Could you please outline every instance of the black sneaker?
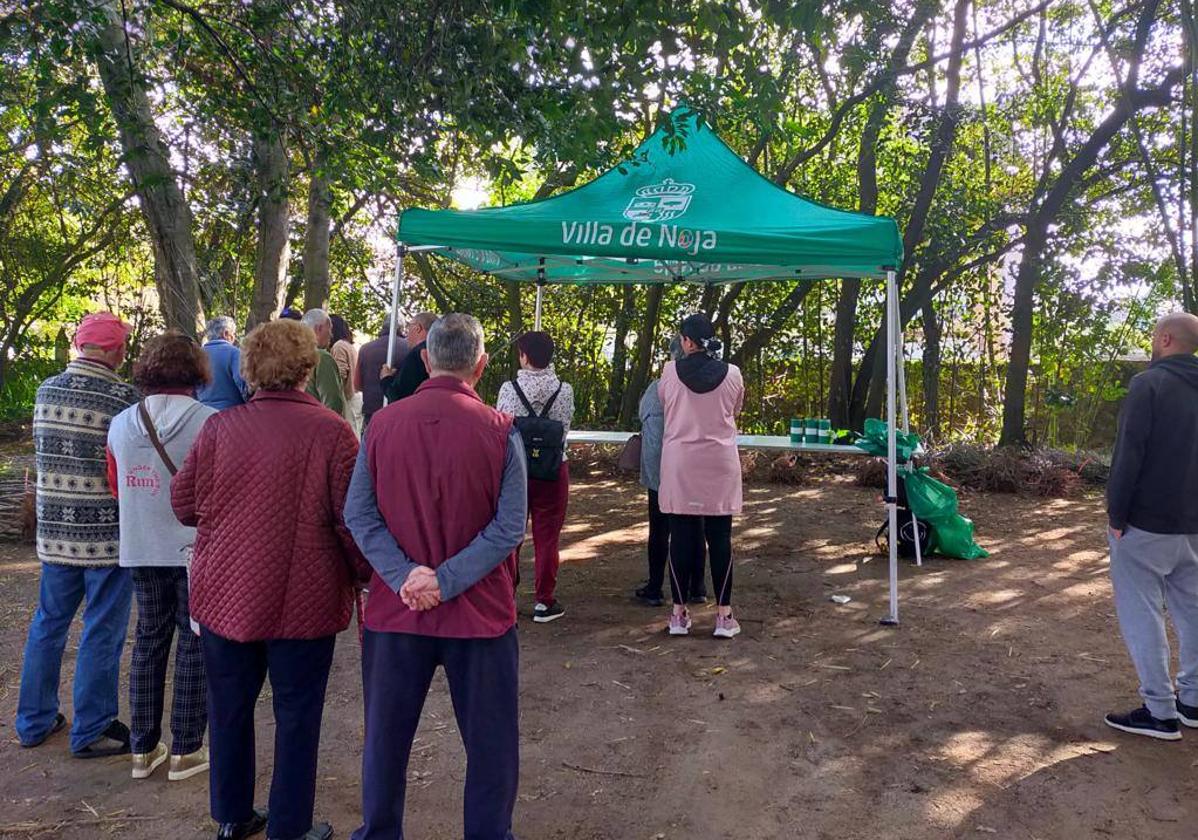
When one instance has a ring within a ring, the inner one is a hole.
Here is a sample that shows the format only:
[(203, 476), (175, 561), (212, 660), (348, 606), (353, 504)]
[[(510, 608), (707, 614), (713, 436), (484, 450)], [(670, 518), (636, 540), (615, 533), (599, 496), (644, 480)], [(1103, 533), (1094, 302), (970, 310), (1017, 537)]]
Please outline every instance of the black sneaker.
[(708, 599), (706, 591), (692, 593), (687, 600), (687, 604), (694, 605), (704, 605), (708, 603)]
[(634, 592), (635, 598), (650, 607), (661, 607), (664, 603), (663, 593), (659, 590), (655, 592), (650, 590), (647, 584)]
[(566, 613), (560, 602), (555, 600), (552, 604), (547, 605), (538, 602), (534, 607), (533, 616), (534, 623), (549, 623), (561, 617)]
[(99, 758), (130, 754), (130, 732), (127, 726), (118, 720), (113, 720), (97, 739), (83, 748), (72, 753), (75, 758), (84, 759)]
[(1140, 735), (1161, 740), (1177, 741), (1182, 738), (1178, 718), (1166, 719), (1160, 719), (1153, 717), (1145, 706), (1124, 714), (1107, 714), (1104, 719), (1105, 723), (1112, 728), (1132, 734)]
[(1190, 728), (1198, 728), (1198, 706), (1193, 706), (1182, 703), (1179, 698), (1176, 702), (1176, 708), (1181, 723)]

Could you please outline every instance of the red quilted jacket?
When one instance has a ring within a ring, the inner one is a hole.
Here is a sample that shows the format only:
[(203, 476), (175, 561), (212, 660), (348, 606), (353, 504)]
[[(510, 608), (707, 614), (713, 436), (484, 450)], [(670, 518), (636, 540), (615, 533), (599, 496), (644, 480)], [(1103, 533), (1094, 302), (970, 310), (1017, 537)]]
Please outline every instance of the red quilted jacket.
[(240, 642), (273, 639), (307, 639), (330, 635), (347, 628), (351, 617), (354, 585), (370, 571), (343, 522), (343, 507), (359, 445), (346, 421), (303, 392), (259, 392), (247, 404), (220, 412), (206, 422), (171, 487), (173, 509), (182, 524), (198, 527), (189, 589), (191, 616), (215, 634)]

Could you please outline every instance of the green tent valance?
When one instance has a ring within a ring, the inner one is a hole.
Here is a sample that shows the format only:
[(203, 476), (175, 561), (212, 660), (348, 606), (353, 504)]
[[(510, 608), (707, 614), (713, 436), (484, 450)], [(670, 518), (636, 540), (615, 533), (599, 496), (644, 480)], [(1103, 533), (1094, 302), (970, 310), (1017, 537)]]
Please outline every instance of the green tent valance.
[(573, 284), (682, 282), (715, 283), (749, 280), (882, 277), (902, 261), (902, 242), (895, 220), (830, 208), (789, 192), (768, 181), (732, 151), (692, 110), (681, 105), (655, 133), (641, 144), (632, 158), (582, 187), (540, 201), (471, 211), (408, 209), (401, 214), (397, 239), (405, 245), (436, 247), (447, 256), (503, 280)]

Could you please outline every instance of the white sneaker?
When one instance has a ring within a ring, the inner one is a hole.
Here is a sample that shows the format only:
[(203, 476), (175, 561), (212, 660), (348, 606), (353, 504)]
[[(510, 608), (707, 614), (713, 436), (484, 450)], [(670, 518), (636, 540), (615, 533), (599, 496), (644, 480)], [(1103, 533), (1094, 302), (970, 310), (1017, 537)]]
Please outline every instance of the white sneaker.
[(716, 624), (713, 635), (718, 638), (730, 639), (741, 633), (741, 628), (739, 624), (733, 616), (730, 614), (726, 616), (717, 615)]
[(682, 636), (689, 635), (689, 631), (692, 625), (692, 621), (687, 611), (681, 614), (671, 614), (668, 627), (669, 635), (676, 636)]

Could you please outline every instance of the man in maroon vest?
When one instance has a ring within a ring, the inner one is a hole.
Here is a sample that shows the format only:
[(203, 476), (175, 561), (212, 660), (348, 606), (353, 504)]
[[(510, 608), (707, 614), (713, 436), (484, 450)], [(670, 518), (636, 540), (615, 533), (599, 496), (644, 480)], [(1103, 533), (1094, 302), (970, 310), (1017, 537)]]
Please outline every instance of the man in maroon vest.
[(357, 840), (401, 838), (408, 759), (426, 695), (437, 665), (444, 666), (467, 757), (464, 836), (473, 840), (512, 839), (512, 817), (518, 785), (517, 642), (515, 597), (516, 549), (524, 537), (527, 484), (524, 448), (510, 417), (488, 407), (473, 390), (487, 363), (481, 326), (471, 315), (453, 314), (440, 319), (429, 333), (423, 353), (431, 375), (412, 396), (375, 413), (361, 448), (345, 506), (345, 522), (374, 570), (366, 612), (363, 656), (366, 738), (363, 765), (363, 825), (352, 835)]

